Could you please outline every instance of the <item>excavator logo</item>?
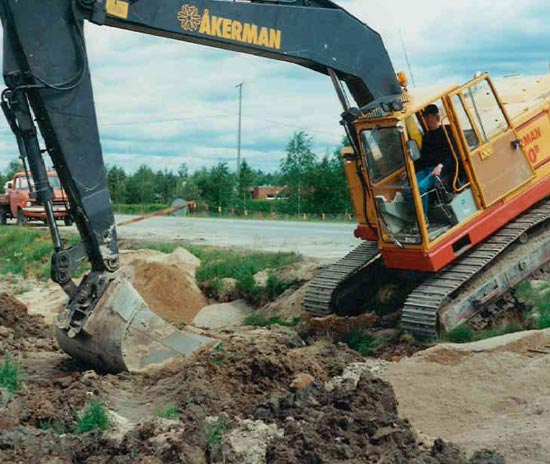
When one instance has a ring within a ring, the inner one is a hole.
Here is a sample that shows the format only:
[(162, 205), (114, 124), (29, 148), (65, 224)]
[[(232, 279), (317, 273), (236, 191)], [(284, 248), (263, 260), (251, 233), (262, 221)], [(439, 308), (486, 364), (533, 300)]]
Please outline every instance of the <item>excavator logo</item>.
[(197, 31), (201, 23), (201, 16), (196, 6), (187, 5), (183, 5), (181, 9), (178, 14), (178, 20), (182, 28), (187, 31)]
[(201, 15), (197, 7), (193, 5), (184, 4), (181, 8), (177, 15), (178, 22), (183, 30), (234, 41), (278, 50), (281, 48), (282, 32), (281, 30), (265, 27), (261, 27), (255, 24), (235, 20), (211, 15), (207, 8)]

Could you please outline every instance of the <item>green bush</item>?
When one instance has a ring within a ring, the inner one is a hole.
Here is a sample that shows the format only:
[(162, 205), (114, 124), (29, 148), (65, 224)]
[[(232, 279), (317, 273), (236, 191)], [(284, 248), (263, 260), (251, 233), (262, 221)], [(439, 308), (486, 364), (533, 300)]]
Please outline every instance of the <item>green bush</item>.
[(7, 351), (5, 355), (4, 363), (0, 365), (0, 388), (3, 388), (7, 390), (11, 393), (17, 393), (21, 388), (23, 383), (21, 378), (19, 365), (13, 362), (10, 355)]
[(464, 324), (456, 327), (450, 331), (445, 335), (444, 340), (453, 343), (466, 343), (470, 342), (474, 340), (474, 334), (473, 330), (469, 327)]
[(532, 308), (532, 315), (537, 329), (542, 329), (550, 328), (550, 281), (534, 288), (530, 282), (525, 282), (518, 287), (516, 294), (520, 301), (528, 305)]
[(102, 401), (94, 400), (85, 407), (82, 413), (76, 415), (76, 433), (81, 434), (96, 430), (104, 431), (108, 429), (110, 423), (110, 419), (106, 407)]

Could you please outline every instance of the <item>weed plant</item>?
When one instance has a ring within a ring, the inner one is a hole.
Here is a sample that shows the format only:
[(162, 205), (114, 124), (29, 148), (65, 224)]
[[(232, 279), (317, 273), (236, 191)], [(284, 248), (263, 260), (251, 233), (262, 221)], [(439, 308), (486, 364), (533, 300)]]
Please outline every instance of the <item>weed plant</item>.
[(157, 417), (166, 419), (170, 419), (175, 420), (179, 419), (179, 413), (175, 405), (169, 405), (167, 406), (162, 409), (162, 408), (157, 410)]
[(81, 434), (97, 430), (103, 431), (107, 430), (110, 424), (110, 420), (106, 406), (101, 400), (94, 400), (87, 404), (81, 414), (76, 414), (76, 430), (77, 434)]
[(17, 392), (21, 389), (23, 384), (21, 376), (19, 364), (13, 362), (10, 353), (6, 352), (4, 362), (0, 366), (0, 388), (4, 388), (9, 392), (13, 394)]

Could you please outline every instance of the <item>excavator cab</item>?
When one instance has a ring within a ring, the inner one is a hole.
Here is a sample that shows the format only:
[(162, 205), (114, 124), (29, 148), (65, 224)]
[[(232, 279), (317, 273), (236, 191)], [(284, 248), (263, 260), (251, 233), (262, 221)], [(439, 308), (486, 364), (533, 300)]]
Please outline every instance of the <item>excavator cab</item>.
[[(421, 167), (423, 135), (428, 129), (423, 119), (423, 109), (400, 120), (387, 125), (379, 124), (369, 126), (360, 132), (361, 144), (365, 156), (368, 175), (377, 214), (376, 222), (383, 242), (402, 247), (409, 245), (419, 246), (424, 243), (423, 228), (427, 233), (428, 242), (436, 239), (475, 211), (468, 202), (455, 202), (453, 184), (456, 185), (463, 169), (446, 116), (442, 118), (441, 130), (444, 135), (443, 141), (448, 152), (444, 170), (438, 175), (432, 174), (436, 166)], [(459, 182), (467, 183), (463, 177)], [(435, 103), (429, 103), (433, 108)]]
[[(425, 94), (405, 95), (406, 103), (400, 112), (365, 114), (355, 122), (368, 186), (371, 206), (368, 210), (367, 221), (376, 232), (376, 237), (356, 235), (369, 240), (377, 240), (387, 267), (436, 272), (472, 247), (477, 236), (468, 231), (467, 224), (473, 223), (475, 218), (533, 179), (534, 171), (489, 76), (483, 75), (460, 87), (453, 87)], [(429, 130), (438, 130), (441, 146), (441, 161), (422, 162), (424, 154), (423, 145)], [(435, 129), (428, 124), (427, 110), (436, 108), (440, 126)], [(437, 169), (438, 162), (444, 164), (443, 168)]]

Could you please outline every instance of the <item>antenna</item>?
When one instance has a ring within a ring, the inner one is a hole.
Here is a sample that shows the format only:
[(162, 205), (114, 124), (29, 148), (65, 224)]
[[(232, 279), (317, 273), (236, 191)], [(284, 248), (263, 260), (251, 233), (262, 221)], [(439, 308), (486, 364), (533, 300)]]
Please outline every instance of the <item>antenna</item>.
[(411, 76), (411, 80), (413, 84), (413, 87), (416, 87), (416, 84), (414, 76), (411, 65), (409, 59), (405, 43), (403, 34), (401, 28), (399, 31), (402, 45), (405, 58), (409, 74)]

